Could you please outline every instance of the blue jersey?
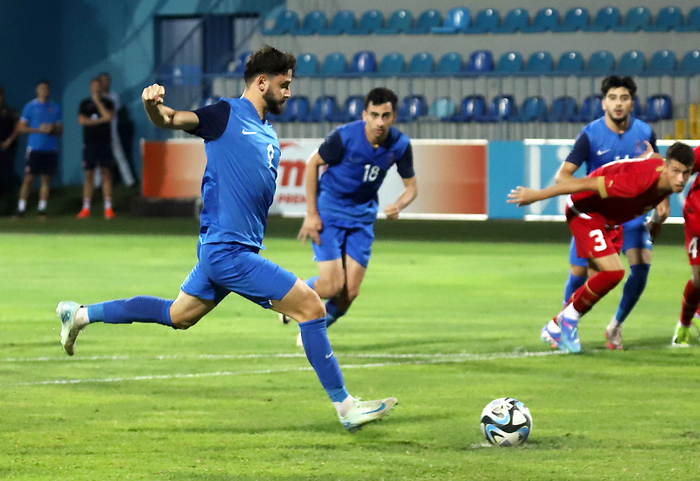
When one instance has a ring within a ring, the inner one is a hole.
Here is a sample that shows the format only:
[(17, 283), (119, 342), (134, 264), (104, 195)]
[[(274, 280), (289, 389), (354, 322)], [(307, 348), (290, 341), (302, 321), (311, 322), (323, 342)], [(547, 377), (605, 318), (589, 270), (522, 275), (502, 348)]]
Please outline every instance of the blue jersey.
[(200, 242), (204, 244), (225, 243), (236, 243), (264, 250), (262, 242), (269, 208), (274, 198), (280, 155), (280, 145), (276, 132), (267, 121), (262, 121), (252, 103), (245, 98), (235, 99), (222, 99), (216, 103), (194, 111), (199, 119), (199, 127), (190, 133), (204, 138), (207, 161), (201, 188), (203, 207), (200, 218)]
[(645, 149), (644, 141), (650, 142), (655, 151), (657, 151), (655, 134), (648, 124), (630, 116), (630, 124), (627, 130), (620, 135), (609, 129), (605, 122), (604, 116), (586, 125), (581, 131), (575, 142), (573, 149), (565, 161), (580, 166), (585, 163), (587, 175), (601, 166), (616, 160), (639, 157)]
[(402, 178), (414, 178), (412, 151), (409, 138), (397, 129), (391, 128), (384, 143), (375, 150), (368, 140), (365, 131), (365, 122), (360, 120), (340, 126), (330, 133), (319, 149), (319, 154), (328, 167), (319, 179), (318, 196), (318, 211), (322, 217), (362, 223), (373, 223), (376, 219), (378, 207), (378, 191), (389, 169), (395, 164)]
[[(41, 124), (48, 124), (61, 122), (61, 113), (58, 104), (50, 100), (45, 103), (40, 102), (37, 98), (25, 105), (21, 115), (21, 120), (27, 123), (30, 128), (39, 128)], [(28, 135), (28, 149), (41, 152), (52, 151), (57, 151), (57, 141), (55, 135), (40, 133), (33, 133)]]

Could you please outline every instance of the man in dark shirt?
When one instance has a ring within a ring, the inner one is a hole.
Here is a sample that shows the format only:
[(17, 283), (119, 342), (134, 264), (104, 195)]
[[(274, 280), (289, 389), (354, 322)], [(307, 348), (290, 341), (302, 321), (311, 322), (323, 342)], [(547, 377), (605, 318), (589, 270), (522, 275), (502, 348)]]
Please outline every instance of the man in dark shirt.
[(111, 123), (114, 113), (114, 105), (111, 99), (103, 95), (99, 78), (95, 77), (91, 80), (90, 87), (91, 97), (84, 99), (80, 105), (78, 115), (78, 123), (83, 126), (84, 145), (83, 150), (83, 167), (85, 171), (85, 180), (83, 190), (83, 207), (78, 215), (78, 219), (90, 218), (91, 212), (91, 203), (93, 191), (95, 169), (100, 166), (102, 177), (102, 185), (104, 201), (104, 217), (108, 220), (113, 219), (115, 216), (111, 203), (112, 182), (111, 169), (114, 162), (111, 143)]
[(15, 109), (4, 102), (4, 88), (0, 85), (0, 214), (10, 213), (14, 202), (16, 186), (16, 178), (14, 172), (14, 163), (17, 147), (17, 138), (19, 133), (16, 129), (17, 123), (19, 119), (19, 112)]

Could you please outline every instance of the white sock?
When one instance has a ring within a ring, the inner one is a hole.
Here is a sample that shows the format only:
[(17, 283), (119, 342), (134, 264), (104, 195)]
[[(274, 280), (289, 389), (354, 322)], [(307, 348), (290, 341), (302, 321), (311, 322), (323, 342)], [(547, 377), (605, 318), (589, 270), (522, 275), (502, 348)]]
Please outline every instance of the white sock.
[(548, 329), (550, 332), (557, 333), (561, 331), (560, 327), (553, 321), (555, 320), (551, 320), (548, 324)]
[(26, 200), (24, 200), (20, 199), (18, 202), (18, 211), (21, 212), (25, 212), (26, 208)]
[(83, 209), (90, 210), (91, 208), (91, 199), (87, 198), (84, 198), (83, 201)]
[(88, 311), (87, 307), (81, 307), (77, 310), (76, 315), (76, 319), (79, 323), (84, 324), (82, 323), (88, 324), (89, 322)]
[(564, 309), (563, 314), (563, 316), (569, 319), (575, 320), (579, 320), (581, 316), (579, 312), (574, 308), (573, 303), (571, 303)]
[(105, 198), (104, 199), (104, 210), (106, 210), (112, 207), (111, 197), (107, 197)]
[(610, 322), (609, 327), (615, 328), (621, 326), (622, 324), (615, 318), (613, 318)]
[(339, 416), (343, 417), (347, 415), (354, 405), (355, 398), (351, 395), (349, 395), (341, 402), (333, 402), (333, 404), (336, 409)]
[(45, 200), (39, 200), (38, 206), (38, 210), (41, 211), (45, 211), (47, 206), (47, 201)]

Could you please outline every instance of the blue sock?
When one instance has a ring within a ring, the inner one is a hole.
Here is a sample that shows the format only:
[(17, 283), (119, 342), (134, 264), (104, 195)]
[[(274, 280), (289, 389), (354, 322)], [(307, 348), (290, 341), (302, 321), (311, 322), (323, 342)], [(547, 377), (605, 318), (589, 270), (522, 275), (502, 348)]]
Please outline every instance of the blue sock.
[(624, 322), (638, 301), (646, 286), (648, 276), (650, 268), (650, 264), (638, 264), (630, 266), (630, 274), (624, 284), (623, 293), (615, 318), (621, 324)]
[(311, 289), (314, 289), (314, 285), (317, 280), (318, 280), (320, 276), (314, 276), (304, 281)]
[(151, 323), (156, 323), (172, 327), (172, 322), (170, 316), (170, 307), (174, 301), (148, 296), (138, 296), (127, 299), (115, 300), (94, 304), (87, 306), (88, 312), (88, 317), (90, 322), (101, 322), (113, 324), (129, 324), (134, 322)]
[(328, 328), (347, 312), (345, 311), (341, 312), (338, 308), (334, 300), (335, 299), (329, 299), (326, 303), (326, 327)]
[(307, 358), (315, 371), (322, 385), (333, 402), (342, 402), (349, 394), (345, 388), (343, 376), (336, 358), (333, 354), (332, 348), (328, 339), (324, 317), (307, 322), (299, 323), (299, 328), (301, 333), (303, 344)]
[(563, 303), (565, 307), (573, 294), (577, 290), (585, 283), (588, 278), (587, 276), (578, 276), (573, 274), (570, 272), (566, 282)]

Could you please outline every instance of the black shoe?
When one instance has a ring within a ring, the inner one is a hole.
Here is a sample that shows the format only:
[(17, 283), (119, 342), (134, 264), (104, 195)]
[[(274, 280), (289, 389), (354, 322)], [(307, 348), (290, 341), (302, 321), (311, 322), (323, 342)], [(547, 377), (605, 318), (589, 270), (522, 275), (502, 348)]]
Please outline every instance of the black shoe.
[(46, 211), (38, 211), (37, 214), (37, 219), (40, 220), (46, 220), (47, 218), (47, 216)]
[(24, 217), (25, 216), (25, 212), (23, 211), (16, 211), (13, 215), (12, 217), (16, 219), (19, 219)]

